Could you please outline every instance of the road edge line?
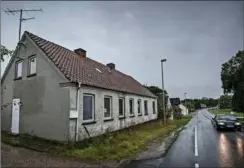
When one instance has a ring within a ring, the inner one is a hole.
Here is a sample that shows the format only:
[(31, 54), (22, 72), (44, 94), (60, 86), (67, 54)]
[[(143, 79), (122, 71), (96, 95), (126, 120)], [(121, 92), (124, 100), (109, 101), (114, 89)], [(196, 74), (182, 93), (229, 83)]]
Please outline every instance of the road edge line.
[(198, 156), (198, 149), (197, 136), (197, 125), (195, 125), (195, 156)]

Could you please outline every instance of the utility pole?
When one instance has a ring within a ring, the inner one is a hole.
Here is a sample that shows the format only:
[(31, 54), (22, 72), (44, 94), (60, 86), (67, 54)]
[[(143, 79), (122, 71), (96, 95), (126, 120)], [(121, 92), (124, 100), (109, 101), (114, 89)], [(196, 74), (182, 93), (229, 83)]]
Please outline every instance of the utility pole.
[(186, 94), (188, 93), (184, 93), (185, 98), (185, 102), (186, 110), (187, 110), (186, 98)]
[(22, 22), (25, 21), (33, 19), (35, 19), (35, 17), (27, 18), (23, 18), (23, 12), (38, 12), (42, 11), (41, 7), (40, 9), (22, 9), (14, 10), (6, 9), (8, 10), (3, 10), (6, 14), (10, 14), (15, 15), (16, 13), (20, 13), (19, 24), (19, 42), (20, 40), (21, 34)]
[(186, 94), (188, 93), (184, 93), (185, 101), (185, 107), (186, 105)]
[(166, 62), (166, 59), (162, 59), (161, 62), (162, 77), (162, 86), (163, 94), (162, 92), (163, 96), (162, 104), (163, 108), (163, 116), (164, 120), (163, 121), (165, 125), (166, 123), (166, 118), (165, 103), (165, 97), (164, 82), (163, 67), (163, 62)]

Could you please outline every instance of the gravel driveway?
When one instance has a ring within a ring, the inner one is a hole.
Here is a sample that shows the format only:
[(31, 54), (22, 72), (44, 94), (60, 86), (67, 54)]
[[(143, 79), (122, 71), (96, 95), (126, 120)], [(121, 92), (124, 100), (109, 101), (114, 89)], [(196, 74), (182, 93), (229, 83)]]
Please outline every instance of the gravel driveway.
[(94, 168), (99, 166), (92, 166), (82, 162), (73, 159), (56, 156), (55, 156), (45, 153), (38, 152), (22, 148), (10, 146), (3, 143), (1, 143), (1, 163), (2, 167), (90, 167)]

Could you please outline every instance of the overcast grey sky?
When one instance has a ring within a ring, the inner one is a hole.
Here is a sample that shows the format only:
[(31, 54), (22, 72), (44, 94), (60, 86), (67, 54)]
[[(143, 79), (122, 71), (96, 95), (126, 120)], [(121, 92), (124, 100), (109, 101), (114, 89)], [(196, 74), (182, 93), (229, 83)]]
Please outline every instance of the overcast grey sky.
[[(168, 91), (171, 97), (183, 97), (185, 91), (188, 97), (217, 97), (222, 93), (220, 77), (221, 64), (226, 61), (238, 51), (243, 49), (243, 2), (239, 1), (233, 2), (222, 1), (210, 2), (186, 2), (153, 2), (147, 1), (141, 2), (137, 1), (131, 2), (127, 1), (103, 2), (25, 2), (21, 2), (2, 2), (2, 8), (18, 9), (23, 8), (27, 9), (40, 7), (45, 11), (42, 13), (25, 13), (23, 17), (36, 17), (36, 19), (24, 23), (22, 31), (27, 30), (35, 34), (73, 50), (74, 49), (80, 47), (86, 50), (89, 57), (105, 64), (111, 62), (115, 63), (117, 69), (132, 76), (143, 84), (154, 85), (161, 87), (161, 73), (160, 60), (165, 57), (167, 60), (164, 67), (165, 87)], [(1, 43), (11, 49), (15, 48), (18, 37), (18, 19), (19, 15), (12, 16), (1, 12)], [(2, 71), (6, 64), (7, 60), (2, 66)]]

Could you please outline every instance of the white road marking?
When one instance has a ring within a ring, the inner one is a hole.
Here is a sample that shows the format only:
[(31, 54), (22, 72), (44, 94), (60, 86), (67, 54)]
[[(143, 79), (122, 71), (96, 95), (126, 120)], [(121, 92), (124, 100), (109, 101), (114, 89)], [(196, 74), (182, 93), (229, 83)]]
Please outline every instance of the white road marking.
[(244, 133), (242, 133), (238, 131), (235, 132), (242, 136), (244, 136)]
[(195, 168), (199, 168), (199, 164), (197, 163), (195, 163)]
[(198, 149), (197, 136), (197, 124), (195, 127), (195, 156), (198, 156)]

